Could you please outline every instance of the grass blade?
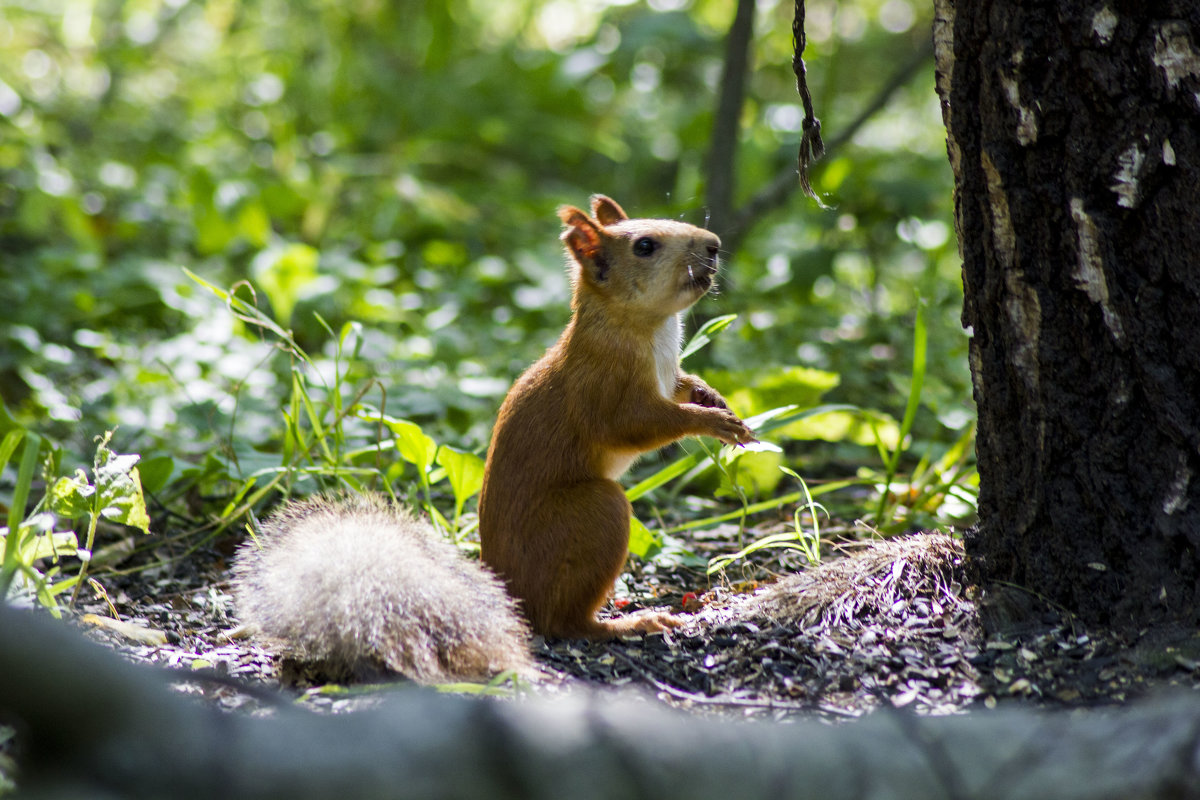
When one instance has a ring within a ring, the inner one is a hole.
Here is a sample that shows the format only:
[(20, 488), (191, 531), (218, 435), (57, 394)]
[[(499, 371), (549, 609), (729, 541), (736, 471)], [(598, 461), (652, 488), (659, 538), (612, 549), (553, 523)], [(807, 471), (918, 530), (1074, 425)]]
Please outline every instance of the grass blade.
[(925, 303), (918, 297), (914, 334), (913, 363), (908, 397), (896, 447), (885, 461), (885, 479), (875, 517), (876, 526), (885, 525), (888, 509), (891, 486), (896, 474), (900, 458), (905, 448), (904, 443), (910, 433), (920, 402), (926, 370), (927, 348), (927, 326), (925, 320)]
[(5, 438), (3, 448), (11, 454), (17, 443), (12, 435), (24, 433), (25, 444), (18, 470), (18, 474), (8, 514), (8, 533), (5, 538), (4, 560), (0, 572), (0, 602), (6, 596), (14, 574), (18, 566), (17, 561), (20, 541), (20, 526), (25, 517), (25, 511), (41, 446), (41, 437), (30, 432), (11, 431)]

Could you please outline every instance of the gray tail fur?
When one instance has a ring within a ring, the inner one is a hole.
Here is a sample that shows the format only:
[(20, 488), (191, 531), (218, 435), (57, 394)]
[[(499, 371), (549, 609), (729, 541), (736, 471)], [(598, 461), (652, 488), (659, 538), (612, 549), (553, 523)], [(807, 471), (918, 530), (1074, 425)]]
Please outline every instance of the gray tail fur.
[(388, 669), (421, 683), (486, 679), (504, 670), (530, 672), (529, 631), (500, 580), (482, 565), (467, 558), (409, 510), (376, 496), (339, 495), (289, 502), (263, 521), (256, 540), (240, 546), (232, 571), (235, 600), (241, 621), (288, 657), (319, 663), (335, 677), (361, 676)]

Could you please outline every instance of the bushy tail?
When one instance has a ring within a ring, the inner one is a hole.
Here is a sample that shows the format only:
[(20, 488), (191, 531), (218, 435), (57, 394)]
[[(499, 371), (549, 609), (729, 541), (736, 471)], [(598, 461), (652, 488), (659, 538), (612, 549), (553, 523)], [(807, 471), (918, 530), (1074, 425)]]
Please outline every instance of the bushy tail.
[(353, 676), (388, 669), (425, 684), (487, 678), (505, 670), (530, 671), (529, 631), (499, 579), (479, 563), (471, 561), (408, 510), (374, 496), (322, 496), (286, 504), (262, 522), (257, 543), (249, 540), (239, 548), (233, 569), (234, 596), (241, 621), (258, 634), (278, 644), (287, 655), (305, 661), (319, 661), (331, 673)]

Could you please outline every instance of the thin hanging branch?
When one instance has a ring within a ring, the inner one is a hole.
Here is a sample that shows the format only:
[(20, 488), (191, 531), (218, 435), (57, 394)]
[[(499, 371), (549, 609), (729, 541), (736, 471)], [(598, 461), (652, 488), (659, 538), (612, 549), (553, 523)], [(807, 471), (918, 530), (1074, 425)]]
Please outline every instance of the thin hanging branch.
[[(759, 191), (733, 215), (722, 234), (725, 250), (734, 252), (751, 226), (763, 215), (785, 203), (797, 186), (795, 166), (789, 165), (782, 169), (772, 181)], [(844, 127), (825, 149), (827, 153), (834, 153), (843, 146), (876, 114), (885, 107), (895, 93), (910, 81), (914, 76), (932, 57), (932, 43), (923, 47), (895, 72), (851, 123)]]
[(812, 188), (809, 175), (813, 162), (829, 152), (836, 151), (852, 138), (865, 123), (883, 108), (932, 56), (932, 45), (924, 47), (899, 68), (857, 116), (826, 147), (821, 135), (821, 124), (814, 112), (803, 55), (806, 45), (804, 0), (796, 0), (793, 27), (794, 46), (792, 67), (805, 114), (797, 161), (784, 169), (740, 208), (734, 208), (735, 168), (741, 112), (745, 101), (745, 89), (756, 1), (739, 0), (728, 38), (709, 158), (706, 203), (709, 215), (707, 226), (722, 237), (725, 250), (732, 254), (758, 218), (786, 202), (797, 186), (824, 207)]
[(806, 68), (803, 58), (803, 54), (806, 47), (805, 20), (805, 0), (795, 0), (795, 9), (793, 23), (793, 58), (792, 67), (796, 78), (797, 90), (802, 102), (805, 115), (802, 127), (803, 131), (798, 154), (798, 172), (800, 185), (805, 194), (814, 199), (824, 207), (811, 186), (808, 173), (812, 162), (822, 157), (825, 149), (821, 136), (821, 123), (815, 116), (811, 97), (806, 78)]
[(708, 212), (707, 227), (719, 235), (723, 235), (724, 229), (731, 221), (734, 209), (735, 165), (749, 58), (748, 54), (753, 34), (756, 0), (739, 0), (732, 25), (728, 35), (717, 109), (715, 115), (708, 169), (708, 176), (705, 200)]

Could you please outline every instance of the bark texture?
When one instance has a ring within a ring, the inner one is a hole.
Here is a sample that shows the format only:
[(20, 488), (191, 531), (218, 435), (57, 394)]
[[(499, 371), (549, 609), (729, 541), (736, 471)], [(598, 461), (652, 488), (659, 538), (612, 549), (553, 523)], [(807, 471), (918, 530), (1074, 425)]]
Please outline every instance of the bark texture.
[(1200, 4), (1192, 0), (1001, 0), (973, 3), (935, 0), (938, 79), (956, 184), (957, 229), (964, 262), (964, 325), (973, 331), (971, 364), (979, 416), (980, 524), (966, 544), (981, 581), (1023, 586), (1095, 622), (1129, 628), (1168, 619), (1197, 622), (1200, 552)]

